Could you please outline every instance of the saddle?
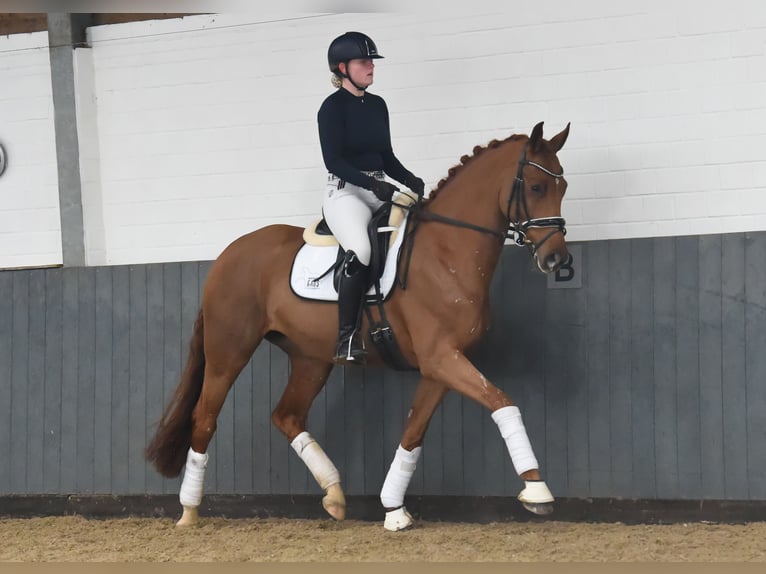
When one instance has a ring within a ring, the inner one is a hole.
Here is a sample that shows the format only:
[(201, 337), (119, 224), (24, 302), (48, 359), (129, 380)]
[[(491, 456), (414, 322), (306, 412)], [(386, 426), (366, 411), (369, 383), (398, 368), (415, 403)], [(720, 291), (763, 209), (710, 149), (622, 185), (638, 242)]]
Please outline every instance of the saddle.
[[(403, 238), (399, 234), (405, 234), (407, 207), (416, 201), (408, 194), (398, 194), (394, 200), (396, 204), (385, 204), (374, 213), (367, 229), (371, 247), (370, 267), (363, 305), (370, 324), (370, 336), (386, 363), (395, 370), (413, 370), (402, 354), (386, 316), (383, 303), (394, 289), (383, 292), (381, 288), (381, 278), (385, 271), (389, 276), (392, 270), (386, 270), (386, 262), (395, 266), (398, 260), (395, 252), (389, 253), (390, 249), (400, 249)], [(337, 294), (342, 264), (345, 252), (333, 235), (324, 218), (305, 228), (303, 235), (304, 242), (309, 245), (324, 247), (338, 247), (334, 262), (319, 276), (313, 279), (318, 282), (325, 276), (333, 272), (333, 288)], [(380, 320), (375, 322), (369, 307), (373, 305), (379, 308)]]

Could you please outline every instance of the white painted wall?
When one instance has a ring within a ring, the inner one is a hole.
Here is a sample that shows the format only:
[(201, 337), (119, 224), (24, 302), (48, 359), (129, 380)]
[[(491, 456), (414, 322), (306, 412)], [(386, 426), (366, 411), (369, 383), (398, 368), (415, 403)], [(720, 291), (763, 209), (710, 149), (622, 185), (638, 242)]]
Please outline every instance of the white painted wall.
[(60, 265), (63, 260), (62, 256), (53, 106), (47, 32), (0, 36), (0, 140), (7, 153), (7, 169), (0, 179), (0, 269)]
[(324, 174), (316, 127), (316, 110), (331, 89), (325, 58), (330, 39), (353, 28), (370, 33), (386, 58), (378, 63), (374, 88), (390, 105), (395, 152), (407, 167), (433, 185), (473, 146), (514, 133), (527, 133), (542, 119), (549, 137), (572, 121), (571, 138), (560, 154), (570, 185), (564, 209), (571, 240), (734, 232), (766, 228), (766, 3), (741, 0), (703, 6), (690, 0), (619, 3), (604, 0), (543, 3), (510, 2), (501, 13), (454, 12), (283, 16), (244, 14), (211, 15), (90, 28), (92, 78), (81, 85), (80, 98), (90, 98), (94, 108), (87, 157), (98, 160), (82, 167), (85, 179), (101, 194), (100, 217), (86, 215), (89, 233), (102, 239), (88, 244), (108, 264), (215, 258), (230, 241), (248, 231), (276, 222), (304, 225), (318, 217)]

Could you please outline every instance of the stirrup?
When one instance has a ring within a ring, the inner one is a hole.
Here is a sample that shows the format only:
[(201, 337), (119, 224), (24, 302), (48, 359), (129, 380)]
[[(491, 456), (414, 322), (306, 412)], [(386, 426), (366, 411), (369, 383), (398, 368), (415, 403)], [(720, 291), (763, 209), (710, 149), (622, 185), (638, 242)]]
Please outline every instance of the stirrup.
[(337, 364), (350, 364), (365, 365), (367, 353), (363, 346), (355, 346), (354, 343), (358, 332), (354, 331), (350, 337), (345, 341), (339, 341), (335, 354), (332, 361)]

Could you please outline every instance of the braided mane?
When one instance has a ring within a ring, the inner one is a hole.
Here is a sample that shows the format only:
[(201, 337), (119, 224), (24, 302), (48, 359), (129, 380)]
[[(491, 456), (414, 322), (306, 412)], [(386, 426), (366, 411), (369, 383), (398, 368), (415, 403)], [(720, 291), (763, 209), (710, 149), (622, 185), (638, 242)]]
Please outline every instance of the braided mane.
[(427, 199), (432, 200), (436, 198), (440, 192), (454, 177), (458, 173), (466, 166), (488, 149), (495, 149), (509, 141), (514, 141), (528, 136), (514, 134), (503, 140), (492, 139), (487, 145), (482, 147), (478, 145), (473, 148), (471, 155), (463, 155), (460, 159), (460, 163), (452, 167), (448, 171), (448, 176), (439, 181), (436, 188), (431, 191)]

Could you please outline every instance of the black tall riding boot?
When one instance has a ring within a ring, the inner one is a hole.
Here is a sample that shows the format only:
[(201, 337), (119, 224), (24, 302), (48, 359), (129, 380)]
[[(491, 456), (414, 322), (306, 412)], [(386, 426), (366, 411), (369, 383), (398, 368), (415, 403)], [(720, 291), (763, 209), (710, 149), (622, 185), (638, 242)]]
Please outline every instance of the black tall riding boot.
[(363, 344), (363, 338), (359, 332), (359, 327), (361, 316), (362, 299), (367, 286), (368, 267), (360, 263), (353, 252), (349, 252), (344, 263), (344, 268), (340, 275), (338, 292), (339, 300), (339, 335), (333, 363), (364, 364), (367, 354)]

